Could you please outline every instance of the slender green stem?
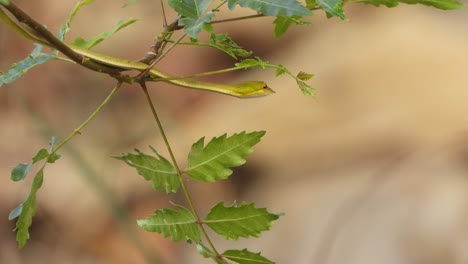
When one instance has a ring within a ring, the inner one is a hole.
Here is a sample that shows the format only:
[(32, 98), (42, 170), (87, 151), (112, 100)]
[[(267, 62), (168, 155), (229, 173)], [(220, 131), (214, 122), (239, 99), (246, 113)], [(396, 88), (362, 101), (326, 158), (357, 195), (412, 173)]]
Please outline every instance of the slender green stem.
[(201, 77), (214, 75), (226, 73), (238, 70), (242, 70), (247, 68), (245, 67), (230, 67), (232, 68), (228, 68), (219, 70), (211, 71), (200, 73), (187, 75), (170, 77), (168, 78), (159, 78), (155, 79), (153, 78), (149, 78), (150, 81), (159, 81), (176, 80), (187, 79)]
[(117, 92), (123, 83), (119, 81), (113, 89), (105, 99), (89, 117), (77, 128), (66, 138), (56, 147), (54, 149), (51, 153), (50, 155), (54, 154), (66, 144), (75, 136), (79, 134), (81, 134), (81, 130), (88, 125), (91, 120), (104, 108), (111, 99)]
[(191, 197), (190, 193), (189, 193), (182, 176), (182, 172), (175, 158), (174, 154), (167, 137), (162, 124), (157, 113), (156, 109), (150, 96), (147, 88), (145, 82), (141, 82), (140, 84), (152, 113), (165, 144), (170, 156), (172, 163), (175, 167), (178, 179), (190, 208), (195, 217), (198, 224), (205, 238), (209, 244), (211, 248), (216, 255), (216, 256), (220, 256), (214, 245), (208, 235), (203, 225), (202, 226), (202, 221), (194, 205), (193, 199)]

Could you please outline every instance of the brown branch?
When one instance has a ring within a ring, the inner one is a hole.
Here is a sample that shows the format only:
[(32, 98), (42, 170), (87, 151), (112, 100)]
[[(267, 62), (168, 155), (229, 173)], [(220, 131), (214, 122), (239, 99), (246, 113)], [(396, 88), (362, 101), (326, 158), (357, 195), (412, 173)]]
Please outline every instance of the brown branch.
[(42, 40), (50, 45), (50, 47), (56, 49), (62, 53), (73, 61), (85, 67), (94, 71), (105, 73), (115, 76), (119, 76), (119, 69), (118, 69), (101, 64), (88, 59), (84, 56), (74, 51), (63, 42), (57, 38), (46, 28), (43, 25), (36, 21), (21, 9), (12, 2), (7, 5), (1, 5), (8, 11), (16, 18), (18, 22), (23, 24), (28, 27), (28, 31), (32, 31), (33, 34), (38, 36)]

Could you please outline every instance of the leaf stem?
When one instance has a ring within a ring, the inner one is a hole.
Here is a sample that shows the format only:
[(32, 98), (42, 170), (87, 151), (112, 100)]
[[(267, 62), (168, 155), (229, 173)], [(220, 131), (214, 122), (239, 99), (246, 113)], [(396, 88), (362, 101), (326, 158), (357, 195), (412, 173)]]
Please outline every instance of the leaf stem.
[(195, 217), (198, 224), (205, 238), (209, 244), (211, 248), (217, 257), (221, 256), (218, 252), (215, 247), (202, 224), (202, 221), (194, 205), (193, 199), (188, 191), (187, 187), (183, 181), (182, 172), (175, 158), (174, 154), (167, 137), (161, 121), (160, 120), (153, 102), (150, 96), (145, 82), (141, 82), (140, 85), (144, 93), (152, 113), (165, 144), (170, 156), (172, 162), (176, 170), (178, 179), (190, 208)]
[(122, 83), (120, 80), (113, 89), (105, 99), (89, 117), (65, 139), (56, 147), (53, 150), (50, 154), (50, 155), (54, 154), (66, 144), (75, 136), (79, 134), (81, 134), (81, 130), (88, 125), (90, 121), (94, 119), (94, 118), (107, 104), (116, 93), (119, 89), (121, 87)]
[(215, 20), (212, 21), (207, 23), (208, 24), (215, 24), (229, 22), (244, 20), (261, 17), (265, 17), (265, 15), (261, 13), (256, 13), (258, 14), (244, 16), (232, 18), (223, 19)]

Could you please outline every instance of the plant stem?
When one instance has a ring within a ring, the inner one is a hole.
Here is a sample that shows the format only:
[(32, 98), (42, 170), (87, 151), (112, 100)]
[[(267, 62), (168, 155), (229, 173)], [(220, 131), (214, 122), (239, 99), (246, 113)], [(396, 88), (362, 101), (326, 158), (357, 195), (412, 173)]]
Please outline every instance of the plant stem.
[(216, 20), (211, 21), (206, 24), (213, 24), (229, 22), (236, 21), (244, 20), (261, 17), (265, 17), (265, 15), (261, 13), (256, 14), (232, 18)]
[(89, 117), (65, 139), (56, 147), (53, 150), (50, 154), (51, 155), (55, 153), (71, 140), (75, 135), (81, 134), (81, 130), (87, 125), (88, 125), (91, 120), (103, 109), (120, 88), (122, 84), (123, 83), (119, 81), (110, 93), (105, 99)]
[(19, 27), (11, 27), (16, 31), (20, 30), (25, 32), (19, 33), (25, 37), (25, 33), (32, 36), (26, 38), (34, 41), (34, 39), (39, 39), (39, 43), (58, 50), (75, 62), (85, 67), (98, 72), (102, 72), (110, 74), (113, 76), (120, 74), (116, 69), (94, 62), (91, 60), (86, 60), (84, 56), (74, 51), (59, 39), (45, 27), (40, 23), (36, 21), (16, 5), (11, 2), (8, 5), (0, 4), (0, 8), (8, 11), (17, 21), (14, 21), (10, 16), (6, 16), (9, 20)]
[(152, 100), (148, 92), (145, 82), (141, 82), (140, 85), (144, 93), (153, 115), (165, 144), (170, 156), (172, 163), (175, 167), (178, 179), (190, 208), (195, 217), (198, 224), (205, 238), (209, 244), (211, 248), (217, 257), (221, 256), (218, 252), (215, 247), (202, 224), (202, 221), (194, 205), (193, 201), (189, 192), (183, 180), (182, 173), (178, 164), (176, 160), (173, 152), (165, 132), (154, 105)]

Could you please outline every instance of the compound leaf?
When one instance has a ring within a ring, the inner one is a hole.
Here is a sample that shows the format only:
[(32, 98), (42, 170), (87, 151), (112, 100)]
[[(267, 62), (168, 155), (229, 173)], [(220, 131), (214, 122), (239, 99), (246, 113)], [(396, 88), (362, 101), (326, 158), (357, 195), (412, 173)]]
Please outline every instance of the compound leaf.
[(176, 171), (172, 164), (166, 159), (160, 155), (156, 153), (157, 157), (150, 156), (145, 154), (141, 152), (137, 149), (134, 150), (138, 153), (136, 154), (130, 154), (132, 153), (123, 154), (120, 156), (114, 156), (114, 158), (121, 160), (125, 162), (130, 166), (136, 168), (138, 174), (142, 176), (147, 180), (152, 181), (153, 185), (153, 188), (165, 190), (167, 194), (168, 193), (177, 191), (179, 187), (179, 182), (176, 176)]
[(245, 163), (245, 157), (253, 151), (251, 147), (258, 143), (265, 132), (262, 131), (247, 133), (245, 131), (238, 134), (235, 134), (228, 138), (225, 134), (219, 137), (212, 139), (204, 148), (204, 138), (202, 138), (192, 145), (192, 147), (188, 157), (188, 167), (185, 171), (193, 178), (201, 181), (210, 182), (214, 182), (219, 179), (227, 179), (232, 173), (231, 167), (239, 166)]
[(275, 263), (266, 258), (260, 255), (260, 253), (255, 253), (251, 252), (246, 249), (242, 249), (244, 250), (227, 250), (221, 254), (223, 257), (240, 264), (273, 264)]
[(200, 239), (200, 232), (196, 223), (196, 219), (191, 212), (187, 209), (178, 205), (176, 210), (166, 208), (155, 211), (155, 213), (145, 219), (139, 220), (137, 222), (138, 225), (147, 231), (152, 232), (156, 232), (163, 235), (165, 237), (169, 237), (175, 241), (179, 241), (183, 239), (189, 239), (199, 243)]
[(258, 237), (262, 231), (267, 231), (271, 227), (272, 223), (280, 217), (280, 215), (270, 213), (264, 208), (255, 208), (254, 204), (242, 203), (239, 207), (234, 203), (229, 207), (225, 207), (224, 202), (220, 202), (210, 210), (204, 221), (207, 225), (217, 233), (223, 236), (227, 239), (237, 239), (240, 237), (247, 237), (251, 236)]
[(290, 17), (295, 15), (298, 16), (312, 16), (312, 12), (304, 6), (299, 2), (295, 0), (228, 0), (228, 6), (230, 10), (234, 9), (235, 5), (239, 5), (243, 7), (249, 8), (270, 16), (275, 16), (282, 15)]

